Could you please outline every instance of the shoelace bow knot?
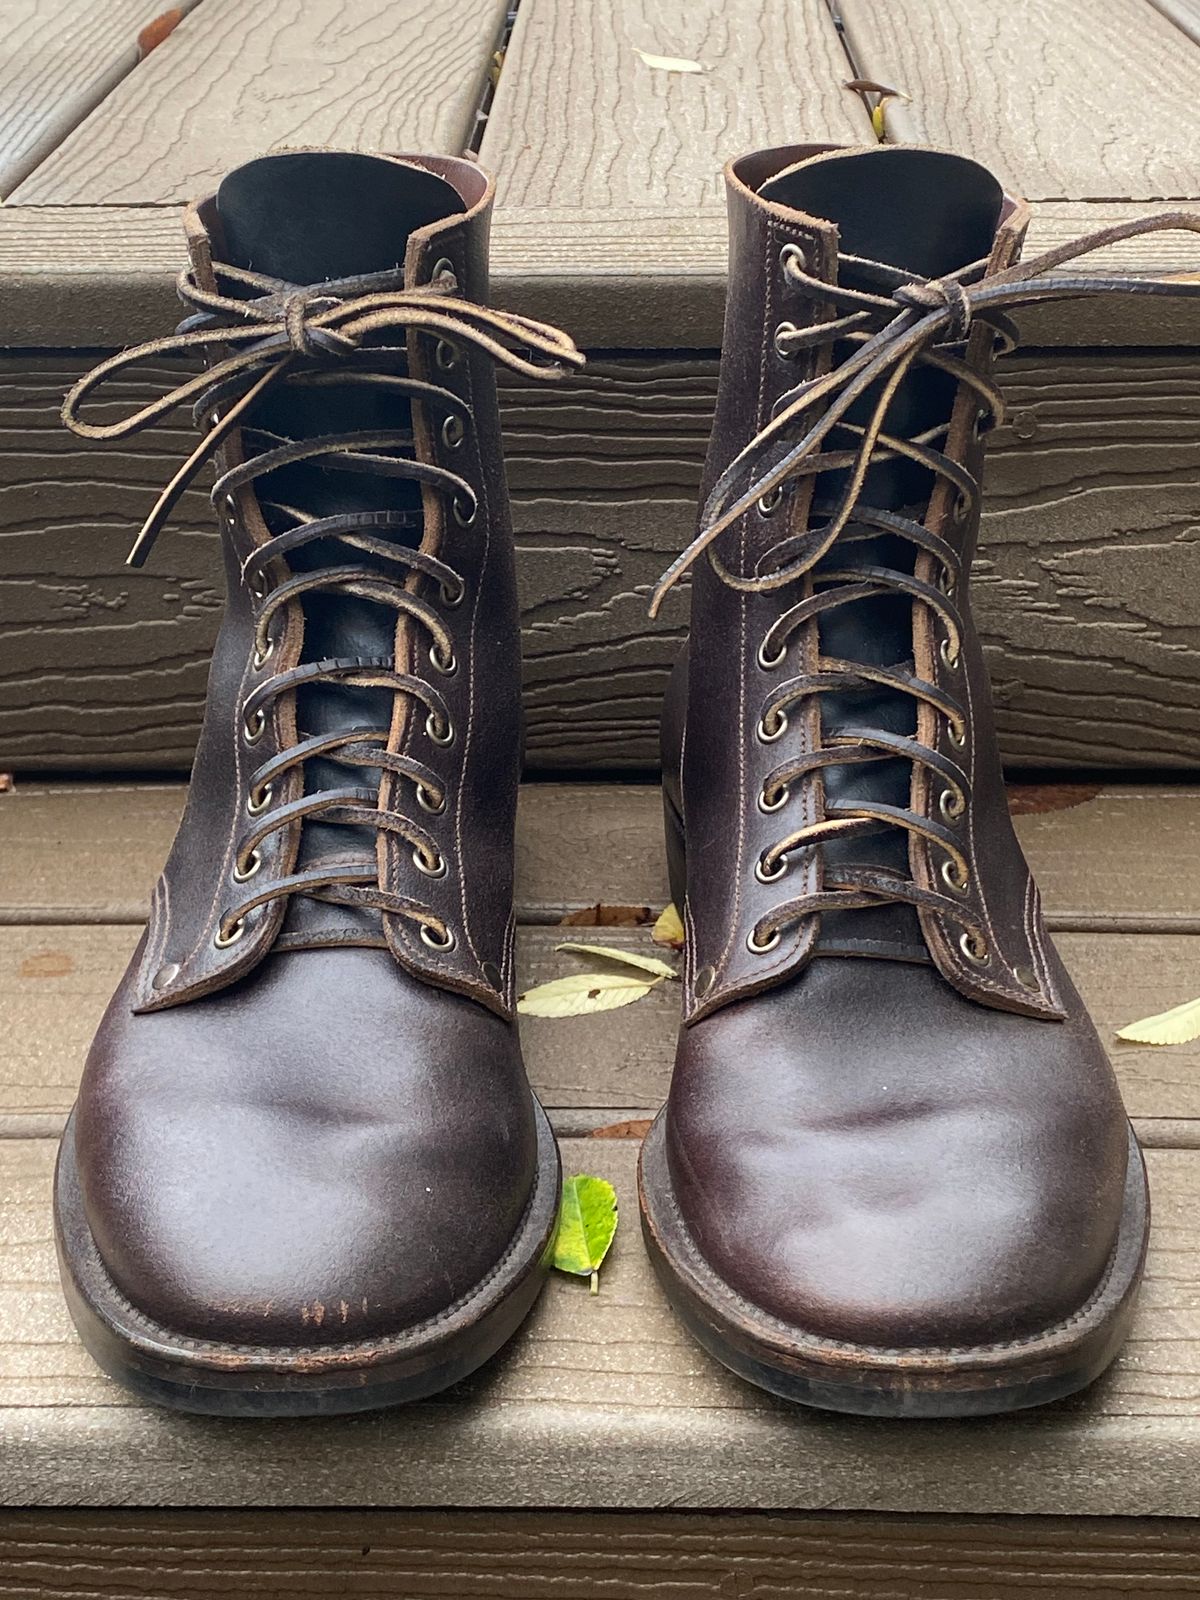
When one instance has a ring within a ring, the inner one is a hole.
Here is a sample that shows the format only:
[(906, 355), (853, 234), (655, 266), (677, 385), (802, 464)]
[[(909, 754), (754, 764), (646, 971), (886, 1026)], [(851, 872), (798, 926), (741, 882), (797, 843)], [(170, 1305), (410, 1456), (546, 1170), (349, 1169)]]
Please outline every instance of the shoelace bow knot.
[[(178, 277), (179, 298), (195, 309), (175, 334), (113, 355), (76, 383), (63, 402), (62, 419), (78, 436), (99, 440), (129, 438), (189, 403), (204, 436), (159, 495), (128, 554), (128, 565), (141, 566), (179, 499), (236, 429), (256, 448), (216, 477), (210, 499), (236, 515), (241, 493), (278, 468), (308, 463), (414, 481), (447, 497), (456, 524), (467, 529), (479, 511), (475, 492), (465, 477), (416, 458), (411, 429), (358, 430), (292, 441), (253, 425), (252, 414), (262, 396), (280, 383), (370, 383), (445, 412), (457, 431), (471, 423), (470, 407), (451, 388), (409, 376), (405, 338), (414, 331), (437, 339), (438, 364), (452, 371), (460, 346), (471, 345), (511, 370), (534, 380), (555, 380), (584, 361), (569, 337), (549, 325), (463, 299), (451, 272), (425, 287), (405, 288), (400, 270), (307, 287), (227, 265), (213, 265), (217, 281), (235, 292), (204, 289), (189, 267)], [(436, 672), (454, 672), (453, 640), (435, 605), (405, 585), (410, 573), (430, 579), (446, 609), (465, 599), (465, 582), (448, 562), (419, 548), (419, 511), (354, 511), (316, 516), (259, 496), (259, 509), (284, 525), (249, 552), (241, 574), (257, 605), (253, 668), (261, 672), (274, 650), (270, 622), (289, 603), (318, 590), (341, 592), (391, 607), (424, 628), (432, 640), (429, 659)], [(244, 885), (261, 870), (267, 838), (308, 818), (375, 829), (378, 837), (396, 834), (412, 846), (414, 863), (426, 876), (443, 877), (447, 866), (429, 829), (384, 805), (381, 792), (388, 774), (410, 781), (420, 808), (434, 817), (446, 809), (446, 787), (430, 764), (390, 749), (391, 729), (385, 725), (298, 736), (249, 775), (246, 811), (252, 821), (236, 852), (233, 879)], [(455, 934), (425, 903), (380, 887), (378, 854), (370, 859), (318, 863), (270, 881), (223, 913), (214, 942), (222, 949), (242, 937), (251, 911), (296, 894), (409, 918), (432, 949), (450, 949)], [(269, 707), (282, 696), (314, 683), (386, 689), (420, 703), (433, 746), (451, 744), (455, 735), (446, 701), (431, 681), (397, 669), (394, 659), (352, 658), (299, 663), (262, 681), (244, 701), (242, 737), (251, 746), (264, 734)], [(99, 386), (143, 362), (191, 354), (210, 357), (208, 368), (115, 422), (85, 422), (79, 410)], [(272, 805), (280, 782), (314, 758), (379, 773), (379, 785), (325, 789)], [(286, 557), (321, 539), (375, 559), (290, 571)], [(387, 333), (400, 335), (400, 344), (369, 342)], [(386, 537), (396, 533), (413, 537), (412, 545)]]
[[(986, 276), (986, 259), (939, 278), (921, 279), (875, 262), (855, 262), (891, 291), (880, 295), (827, 282), (809, 273), (802, 250), (792, 245), (781, 252), (785, 278), (835, 314), (804, 329), (783, 322), (776, 331), (776, 349), (785, 357), (847, 341), (852, 351), (828, 372), (806, 379), (781, 396), (768, 420), (718, 478), (702, 510), (697, 535), (665, 572), (652, 597), (650, 616), (656, 617), (668, 592), (702, 555), (724, 585), (747, 594), (779, 590), (811, 575), (811, 592), (776, 617), (758, 650), (758, 665), (768, 672), (783, 666), (789, 641), (799, 630), (840, 605), (881, 595), (903, 594), (928, 606), (943, 627), (942, 661), (957, 666), (964, 622), (953, 600), (962, 565), (954, 545), (916, 519), (861, 503), (868, 469), (903, 456), (954, 486), (956, 518), (963, 521), (979, 497), (979, 483), (942, 449), (950, 419), (912, 438), (887, 431), (888, 411), (910, 369), (919, 362), (939, 368), (973, 390), (980, 407), (978, 425), (1004, 420), (999, 390), (956, 353), (977, 321), (990, 325), (1002, 345), (1012, 349), (1016, 336), (1004, 313), (1023, 305), (1113, 292), (1178, 297), (1200, 295), (1200, 280), (1192, 276), (1151, 278), (1104, 274), (1044, 276), (1074, 259), (1139, 235), (1172, 230), (1200, 233), (1200, 215), (1174, 211), (1102, 229)], [(961, 899), (969, 887), (969, 863), (953, 826), (970, 805), (970, 780), (958, 764), (917, 739), (873, 729), (835, 737), (767, 774), (759, 804), (767, 812), (783, 809), (795, 781), (831, 767), (902, 758), (942, 780), (938, 819), (876, 802), (826, 803), (824, 817), (776, 842), (760, 857), (755, 873), (763, 883), (783, 877), (792, 854), (833, 839), (857, 837), (895, 826), (942, 848), (942, 894), (881, 868), (824, 866), (820, 888), (781, 905), (752, 929), (747, 942), (756, 954), (775, 948), (785, 927), (815, 913), (904, 903), (951, 916), (964, 928), (959, 947), (973, 964), (985, 967), (991, 959), (981, 920)], [(947, 722), (951, 747), (966, 746), (967, 711), (955, 694), (917, 677), (908, 662), (885, 668), (821, 657), (815, 670), (780, 683), (765, 699), (756, 732), (768, 744), (784, 735), (790, 709), (816, 695), (871, 687), (891, 689), (931, 706)], [(794, 484), (832, 471), (845, 474), (835, 502), (815, 501), (816, 525), (779, 541), (750, 575), (731, 570), (714, 548), (720, 535), (757, 507), (764, 517), (776, 514)], [(882, 533), (898, 536), (941, 565), (938, 585), (889, 568), (851, 565), (842, 571), (819, 566), (836, 545), (861, 543)], [(850, 422), (847, 415), (860, 397), (874, 389), (876, 402), (866, 423)], [(834, 431), (855, 442), (832, 448)]]

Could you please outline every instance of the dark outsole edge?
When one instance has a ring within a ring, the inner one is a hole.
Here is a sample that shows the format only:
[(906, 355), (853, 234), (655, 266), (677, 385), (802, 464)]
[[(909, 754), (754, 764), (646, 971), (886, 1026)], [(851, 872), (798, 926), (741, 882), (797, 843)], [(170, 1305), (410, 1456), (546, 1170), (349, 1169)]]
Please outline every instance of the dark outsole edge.
[(1126, 1338), (1144, 1262), (1149, 1226), (1149, 1199), (1142, 1155), (1132, 1128), (1121, 1228), (1103, 1285), (1076, 1315), (1038, 1335), (1001, 1345), (957, 1349), (885, 1350), (826, 1340), (789, 1326), (748, 1304), (712, 1272), (682, 1223), (672, 1198), (663, 1143), (664, 1118), (661, 1113), (643, 1142), (638, 1177), (644, 1237), (656, 1272), (677, 1314), (704, 1349), (740, 1377), (783, 1398), (826, 1410), (878, 1417), (947, 1418), (995, 1414), (1052, 1402), (1088, 1386), (1109, 1366)]
[(345, 1345), (274, 1348), (237, 1346), (179, 1336), (140, 1314), (110, 1280), (86, 1222), (75, 1164), (73, 1116), (64, 1133), (54, 1176), (54, 1216), (59, 1265), (67, 1306), (86, 1349), (102, 1370), (144, 1400), (184, 1411), (217, 1416), (266, 1418), (341, 1414), (401, 1404), (425, 1398), (465, 1378), (495, 1354), (520, 1326), (546, 1281), (558, 1210), (561, 1179), (557, 1144), (544, 1111), (535, 1098), (538, 1145), (538, 1178), (521, 1226), (495, 1271), (468, 1296), (431, 1321), (393, 1336)]

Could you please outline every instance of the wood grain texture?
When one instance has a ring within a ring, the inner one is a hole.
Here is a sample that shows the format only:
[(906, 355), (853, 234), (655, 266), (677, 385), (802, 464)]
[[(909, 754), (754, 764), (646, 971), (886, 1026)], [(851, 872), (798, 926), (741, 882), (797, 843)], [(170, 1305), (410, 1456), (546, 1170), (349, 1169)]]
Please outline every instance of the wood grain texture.
[[(869, 121), (858, 95), (844, 87), (850, 72), (833, 21), (823, 0), (617, 0), (599, 9), (584, 0), (522, 0), (480, 152), (481, 163), (497, 173), (498, 207), (600, 207), (621, 225), (635, 229), (644, 206), (690, 217), (706, 210), (718, 220), (725, 210), (720, 168), (733, 154), (777, 144), (806, 142), (873, 143)], [(645, 64), (638, 51), (697, 62), (703, 71), (683, 74)]]
[[(88, 1047), (141, 931), (136, 925), (0, 926), (0, 1011), (6, 1022), (6, 1053), (0, 1081), (0, 1136), (46, 1135), (60, 1131), (73, 1100)], [(1111, 1055), (1130, 1116), (1153, 1123), (1151, 1143), (1180, 1142), (1200, 1135), (1200, 1042), (1166, 1049), (1125, 1044), (1114, 1037), (1115, 1028), (1193, 997), (1200, 986), (1200, 936), (1059, 934), (1056, 941)], [(665, 1100), (674, 1059), (679, 1007), (678, 987), (668, 982), (634, 1004), (616, 1012), (568, 1019), (521, 1018), (521, 1037), (529, 1078), (555, 1124), (577, 1129), (612, 1124), (626, 1113), (652, 1115)], [(523, 927), (517, 935), (518, 982), (523, 988), (587, 967), (575, 956), (555, 949), (564, 938), (662, 956), (645, 929), (638, 931)], [(580, 1113), (561, 1120), (559, 1112)]]
[[(1200, 624), (1190, 598), (1200, 579), (1200, 374), (1182, 354), (1015, 357), (1002, 378), (1011, 414), (990, 455), (976, 599), (998, 697), (1002, 748), (1011, 765), (1195, 767), (1200, 763)], [(56, 419), (62, 392), (91, 359), (18, 355), (0, 361), (0, 613), (6, 638), (0, 670), (0, 760), (25, 768), (177, 770), (189, 765), (223, 596), (205, 497), (192, 493), (146, 568), (133, 572), (122, 564), (134, 529), (187, 446), (183, 426), (156, 429), (120, 449), (75, 442)], [(655, 767), (661, 690), (685, 632), (686, 595), (676, 590), (656, 627), (646, 617), (649, 590), (690, 534), (716, 389), (717, 363), (709, 358), (602, 358), (546, 395), (542, 386), (506, 380), (501, 388), (517, 541), (524, 644), (528, 760), (534, 770)], [(126, 386), (108, 404), (113, 414), (172, 381), (167, 368)]]
[(858, 76), (902, 88), (912, 98), (887, 107), (887, 136), (894, 142), (933, 145), (976, 158), (996, 172), (1012, 190), (1035, 200), (1134, 200), (1191, 199), (1197, 195), (1197, 170), (1180, 132), (1179, 107), (1200, 97), (1200, 52), (1145, 0), (1106, 0), (1101, 14), (1086, 0), (1018, 0), (1002, 6), (987, 0), (896, 0), (885, 6), (870, 0), (839, 0), (847, 46)]
[(868, 1515), (542, 1512), (134, 1511), (130, 1510), (13, 1512), (0, 1523), (0, 1600), (121, 1600), (150, 1576), (176, 1600), (296, 1600), (297, 1595), (330, 1591), (349, 1597), (397, 1596), (407, 1600), (459, 1600), (470, 1593), (505, 1600), (777, 1600), (802, 1594), (812, 1600), (1010, 1600), (1018, 1593), (1033, 1600), (1110, 1600), (1144, 1594), (1200, 1595), (1200, 1526), (1191, 1519), (1125, 1519), (886, 1517)]
[[(582, 348), (709, 350), (721, 342), (726, 264), (726, 220), (709, 210), (686, 216), (649, 203), (638, 211), (636, 229), (603, 207), (505, 207), (495, 218), (492, 239), (493, 302), (512, 310), (566, 327)], [(129, 344), (160, 335), (180, 318), (174, 286), (182, 255), (180, 219), (175, 206), (20, 206), (0, 208), (0, 290), (5, 308), (0, 349), (47, 349)], [(1200, 301), (1193, 299), (1166, 310), (1158, 299), (1111, 294), (1023, 309), (1015, 317), (1025, 346), (1122, 348), (1200, 345)], [(1037, 206), (1026, 246), (1030, 256), (1111, 224), (1178, 207), (1137, 203), (1063, 201)], [(1152, 234), (1129, 242), (1080, 263), (1082, 273), (1111, 269), (1151, 275), (1196, 269), (1196, 246), (1188, 235)]]
[(15, 205), (150, 205), (186, 201), (208, 190), (226, 170), (273, 147), (326, 145), (369, 150), (459, 153), (467, 146), (487, 67), (505, 21), (506, 0), (422, 0), (397, 7), (388, 0), (277, 0), (273, 5), (247, 8), (243, 0), (205, 0), (133, 74), (118, 85), (94, 114), (56, 149), (13, 194)]
[(158, 0), (8, 0), (2, 9), (3, 30), (0, 34), (0, 199), (8, 195), (104, 98), (121, 78), (138, 64), (138, 31), (166, 7)]
[[(0, 798), (0, 923), (140, 923), (182, 812), (185, 788), (179, 784), (20, 785)], [(650, 905), (657, 914), (669, 897), (663, 856), (660, 791), (648, 786), (525, 784), (519, 798), (516, 851), (516, 896), (520, 921), (550, 923), (597, 902)]]
[[(1200, 790), (1189, 786), (1110, 785), (1075, 804), (1019, 812), (1017, 833), (1042, 891), (1050, 924), (1056, 932), (1127, 932), (1200, 933)], [(10, 924), (140, 922), (182, 808), (182, 785), (20, 784), (0, 798), (0, 921)], [(517, 827), (517, 899), (522, 923), (557, 923), (565, 913), (601, 903), (661, 909), (668, 897), (658, 788), (647, 785), (533, 783), (522, 786)]]
[(1200, 0), (1150, 0), (1159, 11), (1186, 34), (1192, 40), (1200, 44)]
[(1150, 1151), (1148, 1161), (1156, 1207), (1150, 1261), (1132, 1337), (1112, 1374), (1084, 1397), (979, 1425), (867, 1421), (790, 1408), (717, 1368), (688, 1338), (664, 1302), (637, 1233), (632, 1140), (564, 1141), (565, 1169), (594, 1172), (614, 1182), (625, 1218), (594, 1298), (584, 1283), (557, 1278), (509, 1349), (482, 1374), (436, 1400), (388, 1414), (277, 1425), (183, 1417), (141, 1407), (99, 1374), (76, 1341), (59, 1289), (48, 1207), (53, 1141), (4, 1140), (0, 1150), (0, 1499), (24, 1505), (495, 1506), (861, 1510), (1100, 1515), (1196, 1515), (1200, 1450), (1200, 1285), (1200, 1151)]

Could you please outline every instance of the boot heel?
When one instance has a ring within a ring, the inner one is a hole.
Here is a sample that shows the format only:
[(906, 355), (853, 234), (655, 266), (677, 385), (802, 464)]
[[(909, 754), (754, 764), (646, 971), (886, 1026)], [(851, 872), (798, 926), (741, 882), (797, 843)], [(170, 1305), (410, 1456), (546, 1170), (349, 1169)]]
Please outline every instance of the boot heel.
[(664, 791), (663, 799), (664, 829), (669, 881), (673, 903), (682, 916), (686, 894), (687, 878), (683, 818)]

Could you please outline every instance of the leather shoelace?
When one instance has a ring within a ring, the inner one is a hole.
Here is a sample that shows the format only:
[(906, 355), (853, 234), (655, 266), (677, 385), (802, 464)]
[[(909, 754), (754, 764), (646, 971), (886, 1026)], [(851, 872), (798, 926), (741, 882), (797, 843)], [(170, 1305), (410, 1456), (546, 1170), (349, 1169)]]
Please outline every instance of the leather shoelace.
[[(346, 511), (320, 517), (256, 494), (255, 481), (280, 468), (307, 463), (407, 480), (444, 495), (457, 528), (468, 530), (478, 514), (478, 499), (467, 478), (416, 458), (411, 429), (357, 430), (295, 440), (253, 426), (253, 410), (264, 395), (281, 384), (372, 384), (441, 414), (442, 438), (453, 449), (472, 422), (471, 408), (452, 389), (409, 376), (404, 338), (413, 331), (436, 338), (434, 366), (452, 371), (463, 345), (475, 346), (500, 364), (531, 379), (555, 379), (584, 360), (568, 337), (556, 328), (462, 299), (446, 263), (434, 283), (406, 290), (399, 269), (307, 288), (227, 265), (213, 266), (218, 282), (235, 292), (206, 291), (188, 268), (179, 277), (179, 295), (196, 310), (173, 335), (116, 354), (75, 384), (63, 403), (63, 422), (82, 437), (109, 441), (137, 434), (189, 402), (205, 435), (162, 492), (134, 542), (127, 562), (140, 566), (180, 497), (235, 429), (240, 429), (245, 459), (218, 475), (210, 495), (214, 503), (236, 518), (250, 497), (279, 527), (246, 558), (241, 575), (255, 603), (254, 673), (263, 672), (273, 652), (272, 621), (280, 611), (307, 595), (338, 593), (388, 606), (418, 625), (430, 638), (428, 661), (438, 676), (456, 671), (453, 641), (437, 604), (405, 585), (412, 574), (426, 578), (445, 611), (465, 599), (465, 582), (448, 562), (390, 537), (421, 539), (419, 511)], [(446, 865), (430, 832), (415, 819), (383, 807), (378, 785), (325, 788), (273, 806), (280, 780), (314, 758), (409, 779), (419, 807), (434, 816), (447, 807), (446, 785), (431, 765), (388, 748), (392, 731), (383, 726), (298, 736), (249, 775), (246, 807), (251, 824), (238, 843), (233, 877), (245, 884), (263, 867), (262, 845), (273, 833), (310, 818), (398, 835), (412, 846), (414, 865), (427, 876), (443, 877)], [(411, 919), (432, 949), (449, 949), (456, 935), (426, 904), (380, 886), (376, 857), (316, 864), (266, 883), (223, 912), (214, 943), (223, 948), (240, 938), (254, 909), (298, 894)], [(386, 689), (420, 703), (431, 743), (448, 746), (456, 735), (445, 700), (431, 679), (398, 670), (393, 657), (308, 661), (262, 679), (244, 700), (242, 737), (249, 747), (263, 737), (269, 709), (280, 697), (317, 684)], [(79, 409), (99, 386), (143, 362), (188, 354), (217, 355), (207, 369), (114, 423), (85, 422)], [(287, 558), (325, 540), (347, 552), (346, 562), (292, 572)], [(363, 342), (379, 335), (399, 335), (399, 344)], [(353, 560), (356, 551), (388, 570)]]
[[(892, 292), (877, 294), (832, 284), (809, 273), (800, 247), (786, 246), (779, 261), (787, 283), (836, 314), (803, 330), (785, 321), (775, 329), (776, 349), (785, 357), (846, 341), (855, 348), (830, 371), (797, 384), (779, 399), (770, 419), (722, 473), (702, 510), (698, 533), (660, 580), (649, 611), (655, 617), (669, 589), (703, 555), (724, 584), (742, 592), (773, 592), (808, 576), (810, 592), (775, 618), (758, 648), (758, 666), (767, 674), (781, 669), (795, 634), (837, 607), (883, 595), (904, 596), (927, 607), (941, 627), (940, 658), (951, 671), (959, 664), (964, 621), (954, 599), (962, 560), (949, 541), (912, 518), (862, 503), (867, 472), (875, 465), (905, 457), (954, 487), (951, 521), (962, 525), (981, 496), (977, 479), (943, 450), (951, 418), (910, 438), (887, 430), (888, 410), (914, 364), (934, 366), (969, 388), (977, 398), (976, 429), (989, 431), (1004, 419), (999, 390), (962, 358), (973, 321), (991, 326), (999, 348), (1012, 348), (1016, 338), (1004, 312), (1022, 305), (1112, 292), (1169, 296), (1200, 295), (1200, 280), (1119, 276), (1043, 276), (1067, 262), (1137, 235), (1170, 230), (1200, 231), (1200, 216), (1177, 211), (1100, 230), (986, 277), (986, 259), (939, 279), (920, 279), (880, 263), (855, 259), (852, 264)], [(834, 737), (771, 770), (758, 803), (768, 813), (784, 808), (794, 783), (829, 768), (904, 758), (941, 780), (937, 818), (874, 801), (826, 802), (823, 818), (780, 837), (755, 864), (760, 882), (782, 878), (792, 855), (835, 839), (850, 839), (893, 827), (924, 838), (945, 851), (940, 875), (948, 893), (930, 890), (886, 868), (825, 867), (820, 889), (785, 901), (750, 931), (748, 945), (756, 954), (775, 948), (784, 928), (813, 914), (902, 903), (948, 915), (963, 928), (959, 948), (980, 967), (991, 958), (980, 920), (962, 900), (969, 886), (969, 864), (954, 828), (971, 801), (969, 777), (959, 764), (918, 739), (878, 730)], [(965, 748), (969, 733), (967, 708), (958, 696), (915, 675), (911, 661), (885, 667), (819, 656), (814, 670), (779, 682), (766, 695), (756, 729), (759, 740), (771, 744), (786, 732), (789, 710), (813, 696), (877, 687), (895, 691), (930, 707), (946, 721), (951, 747)], [(754, 577), (735, 573), (718, 557), (714, 541), (749, 511), (775, 516), (796, 484), (829, 472), (845, 473), (836, 500), (813, 503), (809, 530), (778, 542)], [(939, 564), (938, 585), (889, 566), (817, 566), (834, 550), (882, 535), (895, 536)], [(848, 420), (849, 408), (876, 385), (875, 407), (865, 425)]]

